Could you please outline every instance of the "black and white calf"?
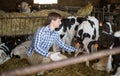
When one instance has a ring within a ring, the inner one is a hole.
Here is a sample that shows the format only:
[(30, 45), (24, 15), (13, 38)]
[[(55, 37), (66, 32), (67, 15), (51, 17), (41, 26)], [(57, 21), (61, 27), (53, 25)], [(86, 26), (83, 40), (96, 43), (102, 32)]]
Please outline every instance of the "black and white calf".
[[(80, 19), (84, 19), (82, 18), (81, 18), (73, 16), (69, 16), (69, 17), (62, 19), (62, 23), (58, 29), (56, 29), (58, 32), (60, 36), (63, 41), (64, 42), (69, 45), (71, 45), (72, 40), (76, 33), (78, 25), (79, 25), (80, 21)], [(58, 44), (54, 44), (53, 47), (53, 51), (60, 51), (62, 50), (59, 48), (60, 47), (56, 45)], [(61, 51), (63, 52), (65, 51), (63, 50)], [(70, 51), (69, 54), (71, 54)]]
[(2, 64), (7, 61), (11, 58), (11, 53), (12, 49), (13, 49), (22, 42), (18, 39), (16, 40), (9, 41), (1, 44), (0, 45), (0, 64)]
[[(75, 56), (76, 56), (80, 53), (78, 52), (83, 52), (89, 54), (92, 50), (93, 52), (93, 48), (99, 37), (99, 21), (93, 16), (89, 16), (85, 19), (87, 20), (85, 20), (80, 24), (78, 28), (76, 38), (78, 39), (74, 42), (76, 42), (76, 44), (81, 44), (79, 45), (80, 46), (76, 45), (77, 48), (81, 48), (81, 51), (78, 51)], [(87, 66), (89, 66), (89, 62), (88, 61)]]
[(91, 45), (93, 45), (91, 43), (97, 42), (97, 41), (99, 37), (99, 21), (93, 16), (87, 16), (89, 17), (85, 19), (87, 20), (85, 20), (80, 24), (78, 28), (76, 37), (77, 39), (76, 43), (79, 43), (83, 46), (81, 46), (83, 53), (85, 50), (86, 53), (90, 53), (91, 49)]
[[(110, 49), (111, 50), (114, 46), (119, 45), (120, 45), (120, 41), (119, 43), (120, 39), (120, 31), (115, 31), (117, 32), (113, 31), (113, 27), (115, 26), (112, 26), (110, 22), (106, 21), (107, 22), (104, 22), (102, 26), (102, 30), (98, 41), (99, 47), (103, 49)], [(119, 66), (120, 59), (118, 58), (120, 55), (119, 54), (117, 55), (112, 55), (114, 56), (110, 55), (106, 58), (109, 58), (105, 61), (101, 63), (102, 60), (100, 59), (97, 63), (93, 64), (94, 68), (98, 68), (97, 70), (99, 70), (99, 68), (100, 68), (104, 66), (105, 68), (103, 70), (108, 72), (109, 73), (111, 71), (113, 71), (112, 74), (115, 74), (117, 70), (118, 64)], [(105, 65), (102, 66), (102, 64), (107, 64), (106, 65), (106, 68), (105, 66)]]
[[(115, 32), (114, 30), (113, 32), (113, 26), (111, 24), (113, 23), (108, 22), (104, 22), (102, 28), (102, 32), (99, 38), (99, 43), (98, 41), (100, 48), (102, 45), (102, 48), (107, 48), (111, 50), (116, 44), (118, 45), (120, 44), (120, 43), (118, 44), (119, 38), (117, 37), (120, 37), (120, 31)], [(108, 60), (107, 67), (106, 68), (107, 72), (110, 72), (112, 69), (112, 55), (109, 55)], [(116, 41), (117, 39), (117, 42)], [(101, 42), (102, 42), (102, 43), (101, 44)], [(114, 56), (113, 55), (113, 57), (114, 57)], [(113, 59), (113, 61), (114, 61), (114, 60)]]

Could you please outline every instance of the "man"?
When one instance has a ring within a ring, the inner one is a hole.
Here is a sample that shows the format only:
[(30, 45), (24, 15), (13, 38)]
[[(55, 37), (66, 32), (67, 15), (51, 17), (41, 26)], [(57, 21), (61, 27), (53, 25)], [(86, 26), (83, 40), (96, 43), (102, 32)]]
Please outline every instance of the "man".
[[(27, 55), (28, 57), (32, 55), (31, 54), (32, 52), (36, 53), (42, 58), (41, 61), (42, 63), (43, 59), (48, 59), (55, 60), (53, 59), (55, 58), (51, 57), (54, 53), (49, 52), (49, 50), (52, 46), (55, 41), (58, 45), (59, 46), (65, 50), (73, 52), (75, 52), (79, 49), (77, 49), (62, 42), (62, 41), (58, 33), (56, 33), (58, 32), (54, 30), (57, 28), (59, 28), (59, 27), (61, 23), (62, 16), (60, 14), (53, 12), (51, 12), (48, 16), (48, 25), (38, 29), (34, 36), (32, 43), (32, 44), (27, 52)], [(33, 63), (36, 63), (34, 64), (38, 63), (38, 61)], [(31, 59), (30, 62), (33, 62)]]
[(58, 45), (65, 50), (74, 52), (78, 50), (77, 49), (62, 42), (62, 41), (59, 35), (55, 30), (55, 28), (59, 28), (60, 24), (61, 24), (61, 20), (62, 18), (60, 14), (53, 12), (51, 12), (48, 16), (48, 25), (38, 29), (34, 36), (33, 40), (32, 45), (27, 52), (27, 56), (31, 56), (30, 55), (33, 50), (38, 53), (44, 57), (50, 57), (51, 53), (49, 53), (49, 50), (51, 46), (52, 46), (54, 42), (57, 42)]
[[(58, 32), (54, 30), (57, 28), (59, 28), (60, 24), (61, 24), (61, 20), (62, 18), (60, 14), (53, 12), (51, 12), (48, 16), (48, 25), (38, 29), (36, 33), (35, 32), (34, 37), (32, 43), (32, 44), (27, 52), (28, 53), (26, 53), (29, 58), (29, 62), (33, 64), (39, 64), (40, 62), (43, 63), (49, 62), (49, 59), (54, 60), (55, 58), (53, 55), (54, 53), (49, 52), (49, 50), (52, 46), (55, 41), (58, 45), (59, 46), (65, 50), (75, 52), (77, 51), (77, 49), (62, 42), (62, 41), (58, 33), (56, 33)], [(37, 54), (37, 56), (36, 56), (32, 54), (33, 52)]]

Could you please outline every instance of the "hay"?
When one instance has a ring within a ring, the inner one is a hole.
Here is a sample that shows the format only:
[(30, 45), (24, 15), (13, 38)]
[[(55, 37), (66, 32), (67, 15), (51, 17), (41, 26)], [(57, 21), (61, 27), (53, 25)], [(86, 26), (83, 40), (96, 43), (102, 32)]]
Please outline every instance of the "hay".
[(14, 12), (10, 13), (6, 13), (2, 11), (0, 11), (0, 18), (5, 17), (9, 17), (7, 18), (12, 17), (34, 17), (35, 15), (35, 17), (39, 16), (37, 17), (42, 16), (46, 17), (49, 13), (54, 12), (56, 12), (60, 14), (64, 17), (70, 16), (71, 14), (60, 10), (54, 9), (50, 9), (52, 10), (43, 10), (31, 13), (23, 13), (25, 12), (21, 13)]
[(51, 10), (44, 10), (33, 13), (19, 13), (15, 12), (11, 13), (7, 13), (1, 12), (0, 15), (0, 36), (5, 35), (11, 36), (12, 35), (20, 35), (29, 34), (33, 34), (36, 30), (37, 28), (43, 26), (46, 20), (46, 16), (51, 12), (56, 12), (60, 14), (64, 17), (66, 17), (70, 15), (69, 13), (58, 10), (53, 9)]
[(89, 2), (88, 3), (85, 7), (80, 8), (77, 12), (77, 15), (83, 17), (90, 15), (93, 9), (93, 5)]
[[(69, 66), (63, 67), (49, 71), (46, 71), (44, 75), (47, 76), (111, 76), (106, 72), (98, 71), (93, 69), (90, 67), (86, 67), (84, 63), (80, 63), (78, 64), (71, 65)], [(18, 69), (23, 68), (29, 66), (30, 66), (27, 61), (28, 60), (21, 60), (17, 58), (14, 58), (5, 63), (1, 65), (0, 66), (0, 72), (1, 72), (13, 69), (17, 69), (20, 68)], [(24, 75), (27, 76), (37, 76), (34, 74), (30, 75)]]
[(33, 13), (30, 14), (30, 16), (46, 16), (51, 12), (56, 12), (60, 14), (64, 17), (70, 16), (71, 14), (60, 10), (54, 9), (50, 9), (52, 10), (43, 10)]

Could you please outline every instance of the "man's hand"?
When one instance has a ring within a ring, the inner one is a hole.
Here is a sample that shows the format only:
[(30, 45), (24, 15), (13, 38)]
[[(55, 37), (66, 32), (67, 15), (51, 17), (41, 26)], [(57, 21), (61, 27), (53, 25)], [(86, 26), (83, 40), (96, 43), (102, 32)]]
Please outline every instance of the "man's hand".
[(48, 55), (49, 59), (52, 53), (53, 55), (54, 53), (54, 52), (49, 52)]
[(67, 59), (67, 57), (65, 55), (61, 54), (59, 53), (61, 52), (49, 52), (49, 56), (52, 61), (57, 61), (65, 59)]
[(83, 52), (82, 49), (78, 48), (80, 49), (77, 49), (76, 53), (75, 51), (75, 57), (79, 55), (78, 54)]

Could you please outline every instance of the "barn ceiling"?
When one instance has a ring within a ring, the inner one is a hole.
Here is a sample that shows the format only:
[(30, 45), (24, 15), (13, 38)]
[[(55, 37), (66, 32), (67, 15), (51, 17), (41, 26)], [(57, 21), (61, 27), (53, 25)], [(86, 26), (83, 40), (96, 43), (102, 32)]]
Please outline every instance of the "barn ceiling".
[[(83, 6), (87, 4), (89, 2), (91, 2), (95, 7), (99, 7), (104, 5), (108, 3), (120, 3), (120, 0), (70, 0), (66, 2), (65, 0), (58, 0), (58, 4), (54, 6)], [(24, 1), (27, 2), (32, 6), (34, 6), (33, 1), (34, 0), (6, 0), (8, 1), (4, 0), (0, 0), (0, 10), (9, 11), (11, 11), (16, 10), (19, 4)]]

